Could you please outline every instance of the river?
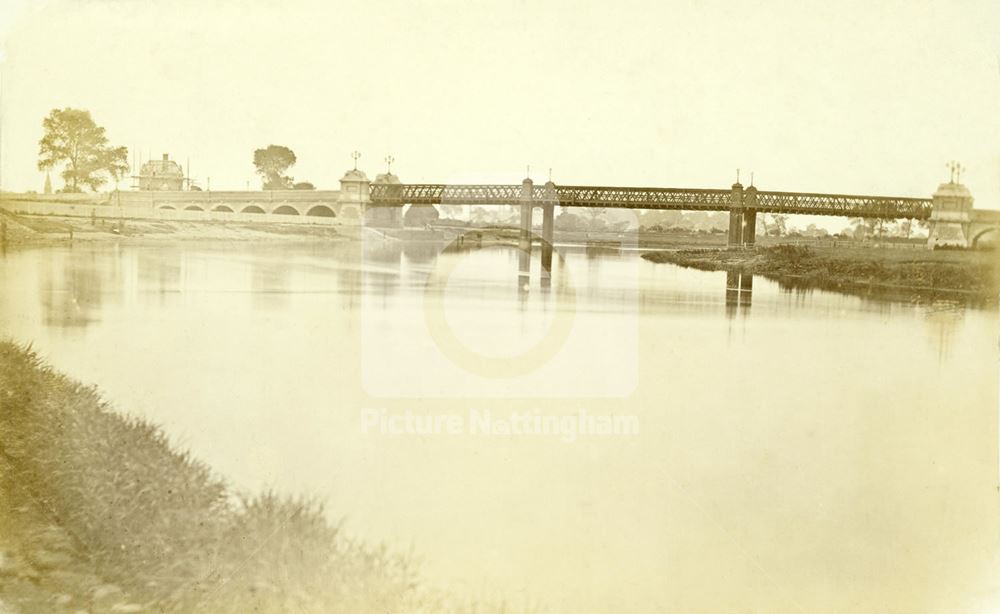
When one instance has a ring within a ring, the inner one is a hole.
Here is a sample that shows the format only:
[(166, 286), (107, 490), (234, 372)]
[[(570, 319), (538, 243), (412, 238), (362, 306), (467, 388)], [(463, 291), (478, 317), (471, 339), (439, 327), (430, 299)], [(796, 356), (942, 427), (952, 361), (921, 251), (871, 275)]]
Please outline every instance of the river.
[[(464, 595), (556, 612), (984, 612), (1000, 602), (997, 419), (997, 312), (953, 305), (883, 302), (821, 291), (791, 291), (761, 277), (740, 284), (723, 274), (647, 263), (636, 252), (559, 247), (546, 285), (535, 261), (526, 287), (519, 286), (514, 248), (452, 249), (374, 240), (319, 245), (190, 244), (137, 246), (85, 245), (8, 251), (0, 261), (0, 334), (31, 343), (59, 369), (99, 388), (118, 409), (152, 420), (238, 489), (304, 493), (324, 502), (332, 519), (343, 518), (350, 533), (420, 555), (428, 582)], [(518, 415), (578, 429), (503, 435)], [(615, 416), (638, 431), (588, 432), (580, 425)], [(414, 417), (436, 417), (441, 428), (404, 433)]]

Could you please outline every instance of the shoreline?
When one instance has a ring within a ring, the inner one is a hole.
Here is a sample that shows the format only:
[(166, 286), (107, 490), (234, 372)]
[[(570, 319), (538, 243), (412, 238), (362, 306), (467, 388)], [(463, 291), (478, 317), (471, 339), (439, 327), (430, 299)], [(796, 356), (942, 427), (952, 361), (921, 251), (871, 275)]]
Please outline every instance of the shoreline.
[(797, 245), (777, 245), (741, 250), (686, 250), (647, 252), (641, 257), (653, 263), (667, 263), (698, 270), (749, 273), (770, 279), (787, 288), (828, 290), (869, 298), (917, 301), (949, 299), (981, 306), (997, 306), (1000, 287), (1000, 265), (997, 252), (962, 250), (889, 250), (853, 247), (821, 248)]

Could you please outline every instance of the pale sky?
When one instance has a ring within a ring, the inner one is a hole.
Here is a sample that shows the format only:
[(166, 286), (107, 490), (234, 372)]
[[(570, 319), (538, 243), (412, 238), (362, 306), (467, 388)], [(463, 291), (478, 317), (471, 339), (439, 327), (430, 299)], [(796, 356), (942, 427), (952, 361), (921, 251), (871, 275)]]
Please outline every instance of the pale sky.
[(89, 2), (4, 0), (0, 13), (6, 60), (2, 67), (2, 188), (41, 191), (45, 176), (35, 168), (42, 118), (54, 107), (89, 109), (114, 143), (157, 157), (166, 152), (182, 163), (190, 157), (192, 174), (203, 187), (210, 176), (212, 189), (259, 188), (251, 163), (253, 150), (272, 143), (290, 146), (300, 158), (290, 175), (330, 189), (351, 165), (350, 151), (362, 151), (361, 168), (374, 178), (388, 153), (397, 158), (393, 168), (404, 182), (521, 181), (529, 164), (534, 180), (544, 182), (551, 166), (556, 183), (724, 188), (733, 182), (737, 166), (761, 189), (927, 196), (949, 176), (944, 164), (954, 158), (968, 167), (964, 178), (980, 208), (1000, 208), (1000, 3), (995, 0), (847, 2), (788, 0), (737, 3), (720, 1), (628, 2), (368, 2), (340, 4), (289, 0), (248, 2), (94, 0)]

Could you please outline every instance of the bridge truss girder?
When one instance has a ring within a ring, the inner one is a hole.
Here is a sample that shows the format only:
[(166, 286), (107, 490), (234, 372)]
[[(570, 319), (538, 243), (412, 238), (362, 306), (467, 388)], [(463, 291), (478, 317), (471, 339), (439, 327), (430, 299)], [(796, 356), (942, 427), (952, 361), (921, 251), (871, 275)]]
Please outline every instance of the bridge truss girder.
[[(891, 219), (926, 219), (930, 217), (932, 199), (897, 197), (781, 192), (748, 190), (744, 192), (741, 204), (733, 207), (733, 190), (703, 189), (571, 186), (539, 185), (532, 188), (530, 201), (535, 205), (554, 204), (564, 207), (589, 207), (661, 210), (728, 211), (735, 209), (746, 209), (764, 213), (822, 215)], [(381, 207), (390, 206), (440, 204), (473, 205), (521, 205), (524, 201), (522, 184), (483, 184), (461, 185), (435, 184), (371, 184), (370, 206)]]

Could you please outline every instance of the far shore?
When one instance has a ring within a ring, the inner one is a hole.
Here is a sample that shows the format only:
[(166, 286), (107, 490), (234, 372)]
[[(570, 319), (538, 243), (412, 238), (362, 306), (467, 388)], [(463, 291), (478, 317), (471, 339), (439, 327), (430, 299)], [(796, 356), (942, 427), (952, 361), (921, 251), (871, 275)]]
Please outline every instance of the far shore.
[(724, 249), (645, 252), (642, 258), (657, 263), (666, 263), (703, 270), (749, 273), (775, 280), (787, 287), (823, 289), (876, 298), (906, 299), (916, 301), (947, 299), (979, 305), (997, 305), (1000, 288), (1000, 264), (997, 251), (979, 250), (949, 250), (891, 249), (851, 247), (823, 247), (800, 245), (775, 245), (746, 249)]

